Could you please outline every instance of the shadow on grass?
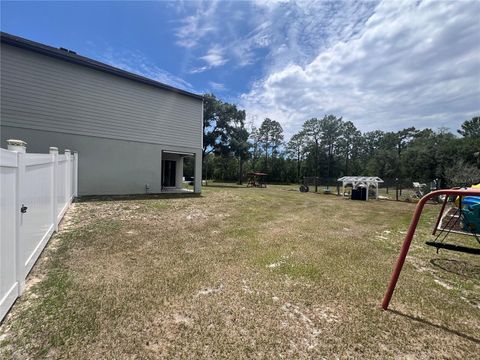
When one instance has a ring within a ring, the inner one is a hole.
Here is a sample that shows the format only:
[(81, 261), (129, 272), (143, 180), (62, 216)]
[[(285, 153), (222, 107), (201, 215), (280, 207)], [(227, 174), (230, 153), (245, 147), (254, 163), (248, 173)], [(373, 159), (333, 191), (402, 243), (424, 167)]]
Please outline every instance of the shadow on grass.
[(389, 309), (388, 311), (402, 317), (407, 318), (414, 321), (439, 329), (458, 336), (462, 338), (473, 342), (477, 344), (480, 344), (480, 339), (463, 333), (457, 330), (447, 328), (446, 326), (435, 324), (425, 319), (415, 316), (406, 314), (396, 310)]
[(480, 266), (472, 264), (468, 262), (463, 260), (449, 259), (442, 258), (440, 259), (431, 259), (430, 262), (432, 265), (440, 269), (448, 272), (454, 274), (462, 276), (468, 278), (480, 278)]
[(144, 200), (167, 199), (181, 199), (198, 198), (202, 197), (202, 194), (196, 193), (157, 193), (153, 194), (148, 194), (126, 195), (92, 195), (80, 196), (74, 200), (77, 202), (85, 202), (108, 201), (115, 201), (138, 200)]
[(207, 184), (209, 185), (204, 185), (204, 188), (228, 188), (245, 189), (247, 188), (246, 185), (225, 184), (224, 184)]

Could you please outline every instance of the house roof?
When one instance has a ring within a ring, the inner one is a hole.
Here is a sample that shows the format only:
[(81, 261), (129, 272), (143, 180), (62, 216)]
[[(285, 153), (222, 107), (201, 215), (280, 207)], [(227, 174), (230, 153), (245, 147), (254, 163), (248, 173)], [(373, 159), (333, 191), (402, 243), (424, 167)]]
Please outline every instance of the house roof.
[(204, 96), (179, 89), (174, 87), (118, 68), (106, 64), (77, 54), (73, 51), (63, 48), (56, 48), (13, 35), (4, 32), (0, 32), (1, 43), (32, 51), (62, 60), (84, 66), (128, 79), (146, 84), (169, 91), (188, 96), (202, 100)]

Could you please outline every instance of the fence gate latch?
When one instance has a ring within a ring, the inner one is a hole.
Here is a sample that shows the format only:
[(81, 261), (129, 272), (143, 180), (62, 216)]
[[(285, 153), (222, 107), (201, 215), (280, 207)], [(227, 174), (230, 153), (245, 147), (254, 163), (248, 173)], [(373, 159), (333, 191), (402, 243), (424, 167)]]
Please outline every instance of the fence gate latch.
[(23, 203), (20, 210), (22, 214), (23, 213), (26, 213), (28, 208), (29, 207), (26, 207)]

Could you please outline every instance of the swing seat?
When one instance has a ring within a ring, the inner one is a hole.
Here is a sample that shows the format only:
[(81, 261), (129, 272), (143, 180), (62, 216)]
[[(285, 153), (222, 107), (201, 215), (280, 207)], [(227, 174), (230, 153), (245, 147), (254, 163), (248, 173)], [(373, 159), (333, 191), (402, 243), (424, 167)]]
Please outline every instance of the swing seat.
[(460, 252), (478, 255), (480, 255), (480, 248), (476, 248), (458, 245), (453, 244), (449, 243), (445, 243), (433, 241), (428, 241), (427, 240), (426, 245), (431, 246), (437, 248), (437, 253), (439, 249), (443, 249)]
[(466, 197), (464, 202), (468, 200), (477, 202), (469, 204), (463, 207), (463, 212), (465, 220), (462, 228), (466, 231), (475, 232), (479, 232), (480, 228), (480, 199), (477, 197)]

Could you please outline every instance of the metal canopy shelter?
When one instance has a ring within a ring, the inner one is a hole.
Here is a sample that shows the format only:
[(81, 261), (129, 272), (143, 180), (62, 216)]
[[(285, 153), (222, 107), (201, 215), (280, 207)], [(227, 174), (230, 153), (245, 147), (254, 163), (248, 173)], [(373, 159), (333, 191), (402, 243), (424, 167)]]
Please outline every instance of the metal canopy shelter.
[(342, 197), (345, 193), (345, 186), (350, 185), (355, 189), (358, 187), (367, 187), (366, 200), (368, 200), (368, 190), (371, 186), (375, 188), (375, 198), (378, 199), (378, 184), (383, 182), (382, 178), (377, 177), (355, 176), (345, 176), (336, 180), (342, 183)]

